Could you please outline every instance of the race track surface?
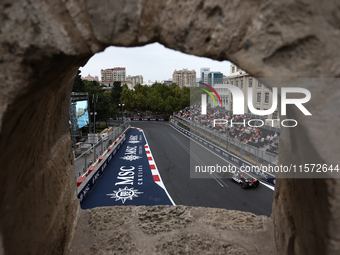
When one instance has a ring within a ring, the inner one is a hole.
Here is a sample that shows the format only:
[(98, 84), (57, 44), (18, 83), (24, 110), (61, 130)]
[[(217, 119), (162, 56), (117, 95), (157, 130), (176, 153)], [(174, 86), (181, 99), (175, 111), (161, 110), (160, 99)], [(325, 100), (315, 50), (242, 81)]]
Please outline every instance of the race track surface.
[(249, 212), (259, 215), (271, 216), (274, 191), (261, 184), (258, 188), (244, 190), (237, 184), (225, 178), (220, 178), (219, 174), (202, 174), (202, 178), (190, 178), (190, 164), (199, 166), (204, 165), (229, 165), (226, 161), (210, 151), (194, 142), (173, 128), (168, 123), (150, 122), (131, 122), (131, 125), (143, 129), (165, 187), (176, 205), (199, 206), (206, 207), (223, 208), (231, 210), (237, 210)]

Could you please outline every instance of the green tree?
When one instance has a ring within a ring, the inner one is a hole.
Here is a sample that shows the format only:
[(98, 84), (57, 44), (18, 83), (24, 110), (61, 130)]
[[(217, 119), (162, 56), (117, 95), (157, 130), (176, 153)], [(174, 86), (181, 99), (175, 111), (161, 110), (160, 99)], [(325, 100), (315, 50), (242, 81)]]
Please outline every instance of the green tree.
[(96, 105), (96, 111), (97, 113), (96, 120), (101, 121), (107, 121), (111, 117), (110, 114), (110, 104), (111, 100), (110, 95), (102, 93), (101, 92), (98, 96), (98, 101)]
[(170, 114), (174, 111), (178, 111), (190, 105), (190, 89), (187, 87), (181, 88), (175, 84), (168, 86), (164, 84), (155, 83), (150, 87), (139, 84), (135, 85), (134, 90), (130, 90), (127, 88), (123, 88), (120, 99), (120, 101), (124, 102), (126, 110), (130, 110), (137, 109), (141, 111), (147, 110), (151, 111), (155, 113), (161, 113)]
[(97, 98), (98, 99), (96, 105), (96, 109), (95, 109), (97, 113), (96, 118), (96, 122), (99, 121), (107, 121), (111, 117), (110, 114), (109, 108), (111, 103), (111, 97), (110, 93), (106, 92), (104, 92), (103, 87), (105, 87), (98, 82), (96, 81), (84, 81), (86, 91), (89, 95), (90, 107), (92, 113), (94, 109), (94, 102)]
[(117, 105), (110, 103), (109, 108), (109, 112), (110, 118), (111, 118), (115, 117), (119, 110)]
[(111, 90), (111, 103), (114, 104), (118, 105), (120, 103), (120, 99), (122, 91), (122, 89), (121, 82), (119, 81), (115, 81), (113, 85), (113, 88)]
[(133, 97), (134, 103), (137, 109), (141, 110), (142, 111), (146, 110), (146, 97), (141, 93), (135, 93), (135, 95)]
[(205, 93), (205, 92), (197, 88), (191, 88), (190, 91), (190, 104), (192, 105), (196, 103), (201, 102), (201, 95)]
[(137, 94), (140, 93), (144, 95), (146, 98), (150, 90), (150, 87), (141, 85), (142, 84), (136, 84), (134, 87), (135, 94), (136, 92)]
[(72, 92), (86, 92), (85, 85), (82, 79), (81, 78), (81, 72), (79, 69), (75, 78), (72, 90)]
[(123, 87), (123, 88), (120, 99), (121, 102), (124, 102), (126, 110), (131, 111), (135, 108), (134, 93), (134, 92), (126, 87)]

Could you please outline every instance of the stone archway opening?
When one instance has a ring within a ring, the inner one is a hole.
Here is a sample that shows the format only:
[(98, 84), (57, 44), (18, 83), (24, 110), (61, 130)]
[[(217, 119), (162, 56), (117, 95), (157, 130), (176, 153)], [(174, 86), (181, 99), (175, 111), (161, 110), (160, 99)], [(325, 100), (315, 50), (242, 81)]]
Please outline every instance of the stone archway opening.
[[(79, 2), (69, 1), (65, 2), (53, 1), (47, 3), (18, 1), (2, 3), (1, 15), (4, 25), (1, 29), (0, 64), (2, 83), (0, 87), (0, 160), (1, 164), (0, 193), (0, 235), (2, 239), (0, 250), (5, 254), (22, 254), (28, 251), (33, 254), (46, 253), (56, 254), (66, 250), (73, 233), (80, 207), (75, 195), (75, 181), (72, 167), (73, 161), (68, 130), (68, 108), (70, 92), (76, 71), (95, 53), (110, 45), (123, 46), (136, 46), (158, 41), (167, 47), (187, 53), (219, 60), (229, 59), (256, 77), (339, 77), (339, 64), (337, 47), (339, 43), (337, 5), (329, 2), (321, 7), (313, 3), (252, 1), (206, 1), (164, 1), (100, 2), (91, 0)], [(333, 254), (339, 249), (338, 235), (340, 226), (338, 218), (339, 198), (339, 179), (328, 179), (300, 180), (289, 179), (278, 181), (273, 208), (276, 245), (279, 254)], [(280, 162), (302, 164), (317, 161), (321, 163), (337, 164), (337, 127), (339, 114), (335, 111), (339, 92), (335, 84), (326, 88), (310, 87), (311, 93), (320, 96), (310, 105), (318, 121), (330, 121), (325, 131), (316, 122), (312, 125), (302, 119), (300, 128), (283, 133), (283, 143), (280, 149)], [(294, 110), (288, 115), (300, 117)], [(304, 144), (297, 143), (302, 136)]]

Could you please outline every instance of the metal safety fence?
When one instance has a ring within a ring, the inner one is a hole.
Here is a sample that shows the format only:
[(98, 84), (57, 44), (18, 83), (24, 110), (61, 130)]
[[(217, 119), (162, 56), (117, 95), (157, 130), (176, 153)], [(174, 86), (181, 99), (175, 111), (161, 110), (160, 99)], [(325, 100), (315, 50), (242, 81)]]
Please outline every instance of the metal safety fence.
[(127, 119), (124, 123), (117, 127), (113, 130), (108, 135), (103, 137), (104, 138), (99, 137), (98, 143), (92, 145), (88, 143), (84, 143), (85, 145), (89, 145), (90, 146), (84, 148), (85, 152), (75, 159), (74, 163), (76, 176), (77, 178), (83, 175), (98, 159), (115, 141), (123, 132), (125, 130), (129, 127), (130, 123), (130, 119)]
[(174, 119), (177, 125), (215, 145), (255, 165), (277, 165), (278, 161), (278, 155), (266, 151), (262, 148), (258, 148), (244, 143), (228, 136), (227, 135), (194, 122), (186, 119), (179, 116), (174, 115)]

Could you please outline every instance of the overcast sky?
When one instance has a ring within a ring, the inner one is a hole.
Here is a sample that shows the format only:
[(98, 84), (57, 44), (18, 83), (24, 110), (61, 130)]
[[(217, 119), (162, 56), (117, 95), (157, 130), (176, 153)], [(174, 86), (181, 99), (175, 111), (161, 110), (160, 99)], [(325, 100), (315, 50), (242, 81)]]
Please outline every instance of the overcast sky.
[(226, 61), (221, 62), (207, 58), (193, 56), (169, 49), (158, 43), (154, 43), (145, 46), (129, 48), (121, 47), (107, 47), (104, 52), (95, 54), (86, 64), (85, 66), (80, 68), (82, 76), (86, 76), (89, 74), (96, 76), (101, 80), (100, 70), (103, 69), (118, 67), (126, 67), (126, 75), (142, 75), (145, 83), (147, 83), (150, 79), (153, 83), (155, 80), (160, 81), (172, 78), (172, 74), (176, 68), (177, 71), (186, 68), (196, 71), (198, 79), (200, 76), (200, 68), (209, 66), (211, 71), (220, 71), (225, 75), (229, 75), (229, 70), (230, 62)]

